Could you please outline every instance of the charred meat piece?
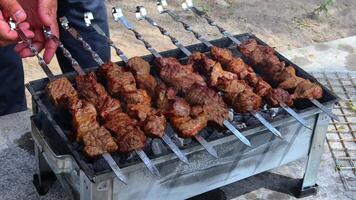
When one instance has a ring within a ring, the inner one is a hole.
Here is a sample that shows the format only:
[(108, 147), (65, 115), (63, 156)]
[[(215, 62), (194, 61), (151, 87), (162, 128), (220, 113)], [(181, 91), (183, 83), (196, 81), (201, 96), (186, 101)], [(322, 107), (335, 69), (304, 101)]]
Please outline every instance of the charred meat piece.
[(283, 103), (288, 106), (291, 107), (293, 104), (293, 100), (291, 95), (286, 91), (280, 88), (276, 88), (278, 89), (273, 89), (269, 91), (267, 95), (266, 94), (265, 99), (270, 107), (279, 107), (281, 103)]
[(220, 62), (224, 65), (229, 63), (233, 58), (232, 52), (229, 50), (225, 48), (221, 48), (214, 46), (210, 48), (210, 51), (212, 58)]
[(196, 105), (205, 107), (204, 108), (204, 112), (207, 113), (208, 121), (213, 122), (221, 126), (223, 126), (224, 119), (225, 120), (229, 118), (228, 109), (227, 105), (225, 103), (222, 98), (218, 93), (211, 89), (205, 86), (197, 85), (193, 85), (189, 91), (188, 92), (185, 99), (193, 106), (197, 106)]
[(155, 89), (157, 85), (157, 83), (155, 79), (151, 74), (150, 76), (150, 67), (149, 63), (140, 57), (134, 57), (130, 59), (126, 67), (126, 69), (134, 74), (137, 84), (138, 88), (143, 89), (147, 91), (151, 97), (154, 97), (155, 91)]
[(155, 78), (153, 76), (149, 75), (145, 75), (137, 74), (139, 75), (135, 75), (136, 80), (138, 88), (146, 90), (148, 94), (152, 97), (154, 97), (155, 93), (155, 89), (157, 86), (157, 82)]
[(94, 106), (88, 102), (77, 99), (71, 101), (70, 111), (72, 114), (72, 119), (74, 128), (75, 126), (76, 136), (78, 141), (83, 141), (85, 147), (83, 148), (87, 156), (94, 157), (100, 155), (107, 152), (112, 152), (117, 151), (118, 147), (108, 131), (104, 128), (100, 126), (96, 119), (97, 114)]
[(262, 97), (266, 96), (271, 89), (272, 91), (272, 87), (265, 81), (260, 77), (258, 77), (258, 81), (257, 82), (254, 86), (254, 92), (258, 95)]
[(156, 58), (155, 62), (159, 69), (159, 73), (161, 78), (168, 84), (173, 87), (177, 90), (181, 92), (186, 93), (193, 84), (196, 84), (205, 86), (206, 84), (204, 80), (200, 75), (195, 72), (194, 71), (192, 65), (184, 65), (180, 64), (178, 60), (175, 58)]
[(151, 68), (149, 63), (142, 58), (140, 57), (132, 57), (128, 62), (126, 67), (128, 71), (130, 71), (134, 73), (135, 75), (139, 74), (144, 75), (149, 75), (150, 73), (150, 68)]
[(223, 65), (224, 69), (237, 75), (239, 79), (245, 79), (245, 77), (253, 72), (253, 69), (246, 64), (241, 58), (234, 58), (227, 63), (228, 64)]
[(107, 113), (114, 112), (120, 112), (121, 110), (120, 102), (116, 99), (111, 98), (105, 89), (101, 84), (97, 82), (97, 80), (96, 76), (94, 72), (89, 73), (89, 74), (81, 76), (77, 76), (76, 79), (77, 87), (80, 94), (82, 96), (91, 103), (93, 104), (99, 113), (99, 116), (103, 119), (105, 119), (105, 116), (109, 114)]
[(103, 120), (107, 119), (110, 114), (114, 112), (121, 112), (121, 110), (120, 101), (116, 99), (112, 98), (109, 96), (107, 96), (104, 100), (102, 106), (98, 112), (99, 112), (99, 115)]
[(126, 107), (126, 113), (130, 116), (136, 119), (140, 122), (141, 122), (145, 121), (149, 114), (154, 111), (153, 110), (152, 107), (148, 106), (149, 105), (139, 104), (127, 104)]
[[(122, 153), (126, 153), (134, 150), (141, 149), (144, 147), (146, 140), (145, 136), (138, 126), (137, 122), (129, 117), (127, 114), (121, 112), (120, 104), (119, 100), (111, 98), (104, 87), (98, 82), (94, 73), (89, 74), (84, 76), (80, 76), (76, 77), (77, 86), (80, 94), (94, 104), (95, 108), (99, 111), (105, 128), (100, 127), (100, 131), (95, 131), (87, 138), (99, 138), (105, 141), (108, 140), (108, 134), (111, 138), (110, 132), (115, 135), (116, 141), (118, 145), (117, 149)], [(128, 92), (127, 97), (130, 101), (134, 101), (139, 100), (140, 102), (147, 101), (147, 100), (142, 98), (136, 99), (139, 95)], [(96, 152), (95, 145), (98, 145), (98, 142), (93, 140), (88, 147), (91, 152)], [(106, 128), (111, 131), (106, 131), (108, 133), (105, 137), (103, 132)], [(150, 97), (147, 102), (150, 103)], [(124, 90), (122, 86), (120, 90)], [(115, 81), (114, 79), (111, 80)]]
[(118, 145), (119, 151), (125, 153), (127, 153), (131, 151), (138, 150), (144, 148), (144, 147), (146, 143), (146, 136), (138, 126), (136, 121), (129, 117), (126, 113), (120, 113), (116, 112), (118, 113), (112, 113), (108, 120), (104, 123), (104, 127), (108, 129), (114, 136)]
[(323, 93), (322, 87), (317, 84), (313, 83), (308, 80), (302, 80), (297, 86), (295, 90), (293, 95), (292, 95), (294, 99), (319, 99), (322, 97)]
[(100, 67), (99, 73), (105, 80), (107, 88), (110, 94), (116, 97), (118, 97), (123, 94), (127, 92), (131, 92), (136, 90), (136, 82), (134, 77), (132, 73), (131, 72), (127, 72), (121, 67), (113, 63), (110, 62), (105, 64)]
[(70, 99), (77, 98), (77, 92), (74, 88), (71, 83), (65, 76), (58, 78), (53, 81), (50, 82), (47, 86), (46, 91), (52, 101), (55, 105), (56, 106), (60, 106), (69, 107), (66, 105), (62, 105), (63, 103), (66, 99)]
[(277, 73), (273, 76), (273, 80), (277, 83), (278, 83), (278, 87), (287, 90), (291, 90), (293, 91), (301, 81), (305, 80), (304, 79), (297, 76), (296, 75), (295, 69), (291, 66), (289, 66), (282, 70), (281, 72)]
[(101, 155), (107, 152), (114, 152), (118, 150), (118, 146), (117, 145), (113, 139), (109, 131), (103, 127), (99, 127), (92, 130), (88, 131), (88, 134), (83, 135), (84, 151), (88, 156), (93, 157)]
[(76, 135), (77, 141), (81, 141), (84, 135), (89, 131), (99, 127), (99, 125), (97, 122), (97, 114), (96, 110), (94, 106), (88, 102), (77, 99), (72, 99), (68, 104), (70, 105), (69, 110), (72, 115), (72, 123), (76, 130)]
[(171, 123), (174, 130), (176, 130), (176, 131), (180, 137), (185, 138), (189, 138), (193, 137), (197, 134), (203, 129), (207, 126), (207, 116), (204, 114), (202, 114), (194, 118), (190, 117), (172, 117), (171, 119)]
[(182, 98), (176, 96), (176, 91), (172, 88), (168, 88), (162, 83), (160, 83), (158, 87), (156, 89), (156, 100), (157, 106), (159, 109), (165, 116), (170, 117), (176, 116), (177, 117), (188, 117), (190, 114), (190, 105)]
[(159, 112), (151, 112), (147, 117), (145, 121), (144, 122), (143, 129), (147, 136), (154, 138), (162, 138), (165, 133), (166, 124), (167, 122), (165, 117)]
[(259, 68), (262, 72), (264, 74), (268, 77), (271, 77), (276, 73), (284, 69), (285, 65), (285, 63), (284, 62), (279, 60), (277, 56), (275, 54), (275, 50), (272, 48), (267, 46), (259, 45), (258, 45), (256, 40), (252, 39), (251, 39), (244, 42), (238, 47), (240, 51), (248, 60), (252, 65), (259, 67)]
[(229, 93), (224, 96), (224, 98), (233, 108), (235, 112), (240, 113), (246, 113), (258, 110), (261, 107), (262, 103), (262, 98), (256, 94), (249, 90), (245, 90), (244, 92), (238, 93)]
[(209, 76), (209, 85), (214, 86), (216, 86), (219, 78), (222, 78), (230, 80), (237, 79), (236, 75), (230, 72), (223, 70), (223, 69), (220, 63), (213, 60), (207, 57), (206, 55), (199, 52), (194, 52), (190, 57), (188, 63), (192, 63), (194, 67), (202, 71)]
[(128, 104), (139, 104), (146, 105), (150, 106), (151, 104), (151, 98), (147, 93), (146, 91), (141, 89), (137, 89), (137, 90), (130, 92), (124, 93), (125, 102)]
[(252, 92), (252, 88), (250, 88), (244, 80), (236, 80), (238, 79), (229, 80), (222, 78), (221, 78), (218, 80), (217, 89), (226, 93), (239, 93), (244, 91), (245, 90), (251, 90)]
[(156, 93), (157, 98), (156, 99), (159, 110), (169, 119), (173, 128), (178, 134), (181, 138), (188, 138), (193, 137), (197, 134), (204, 128), (207, 126), (207, 119), (206, 115), (203, 110), (199, 110), (199, 114), (197, 111), (194, 116), (191, 116), (191, 108), (189, 104), (182, 98), (176, 96), (176, 91), (172, 88), (168, 88), (161, 82), (156, 89)]
[[(145, 89), (137, 89), (135, 77), (133, 73), (142, 75), (149, 74), (149, 66), (145, 61), (138, 58), (132, 59), (127, 68), (132, 70), (135, 72), (126, 71), (122, 68), (118, 69), (120, 67), (113, 65), (106, 65), (102, 66), (101, 73), (108, 83), (107, 86), (108, 91), (112, 94), (116, 94), (122, 96), (125, 101), (126, 105), (126, 111), (128, 115), (140, 121), (139, 125), (147, 136), (152, 137), (159, 138), (163, 136), (165, 131), (166, 123), (164, 116), (152, 108), (151, 102), (151, 98)], [(111, 70), (116, 70), (117, 72), (116, 77), (112, 76)], [(147, 69), (140, 70), (141, 66)], [(110, 87), (110, 85), (117, 85), (114, 87)]]

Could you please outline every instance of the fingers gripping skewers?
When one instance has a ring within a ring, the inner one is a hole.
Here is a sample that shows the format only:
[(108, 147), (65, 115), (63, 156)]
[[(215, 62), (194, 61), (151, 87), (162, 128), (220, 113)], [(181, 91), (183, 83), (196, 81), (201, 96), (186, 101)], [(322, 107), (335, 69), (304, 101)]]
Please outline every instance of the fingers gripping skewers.
[[(120, 152), (125, 153), (135, 151), (146, 165), (153, 175), (160, 177), (159, 173), (157, 169), (142, 150), (146, 143), (146, 136), (140, 128), (138, 122), (125, 113), (121, 111), (120, 101), (111, 97), (106, 91), (104, 87), (97, 80), (95, 73), (92, 72), (86, 75), (81, 75), (76, 77), (76, 83), (81, 95), (89, 101), (94, 104), (99, 113), (99, 118), (103, 121), (103, 125), (116, 137)], [(84, 40), (78, 39), (82, 44), (84, 48), (91, 51), (94, 59), (97, 55)], [(73, 29), (71, 29), (70, 33), (74, 33), (75, 38), (80, 38), (79, 34)], [(99, 56), (95, 60), (100, 63), (102, 62)], [(61, 18), (61, 22), (66, 22), (66, 18)], [(67, 27), (69, 27), (67, 23), (63, 23)]]
[[(191, 11), (198, 16), (203, 18), (207, 21), (209, 25), (216, 27), (220, 32), (220, 33), (228, 38), (233, 42), (239, 46), (241, 45), (240, 49), (247, 47), (255, 47), (260, 46), (256, 52), (255, 49), (249, 49), (253, 51), (247, 54), (250, 56), (257, 56), (261, 59), (262, 57), (268, 58), (260, 60), (262, 65), (258, 65), (253, 58), (249, 57), (242, 52), (250, 61), (254, 67), (259, 68), (264, 66), (265, 69), (259, 71), (268, 71), (266, 75), (268, 79), (278, 76), (279, 83), (279, 87), (283, 89), (296, 90), (293, 94), (294, 99), (308, 99), (316, 106), (324, 112), (330, 117), (335, 120), (339, 120), (337, 116), (328, 110), (325, 106), (320, 103), (317, 99), (321, 98), (322, 94), (322, 88), (318, 85), (307, 80), (295, 76), (295, 69), (290, 66), (284, 69), (284, 63), (279, 60), (275, 53), (274, 49), (270, 48), (266, 46), (258, 45), (255, 40), (251, 40), (244, 42), (243, 46), (240, 41), (234, 37), (227, 31), (210, 18), (206, 13), (199, 10), (194, 6), (192, 0), (186, 0), (186, 2), (182, 4), (183, 9)], [(161, 8), (167, 3), (164, 1), (160, 1)], [(288, 107), (282, 106), (282, 107), (288, 111)], [(284, 75), (288, 75), (288, 78), (284, 78)], [(297, 91), (297, 85), (301, 83), (299, 86)], [(289, 113), (294, 115), (297, 113)], [(278, 74), (272, 74), (273, 72)], [(255, 52), (252, 54), (250, 53)]]
[[(105, 80), (107, 88), (110, 94), (118, 98), (122, 96), (125, 104), (125, 109), (129, 116), (138, 120), (138, 124), (142, 129), (146, 135), (146, 136), (154, 138), (161, 138), (177, 155), (183, 162), (188, 163), (188, 161), (186, 157), (172, 141), (169, 137), (165, 135), (166, 121), (165, 117), (156, 110), (151, 107), (151, 99), (148, 95), (146, 91), (137, 88), (136, 83), (134, 79), (132, 74), (123, 70), (112, 63), (107, 63), (102, 65), (100, 69), (100, 74)], [(158, 172), (145, 155), (143, 156), (143, 151), (138, 153), (143, 158), (145, 157), (146, 162), (151, 165), (152, 171), (157, 171), (154, 173), (158, 174)], [(118, 54), (123, 55), (123, 60), (127, 59), (121, 51), (122, 50), (116, 49)], [(85, 18), (87, 22), (87, 17), (88, 17), (90, 13), (86, 13)], [(99, 26), (96, 25), (96, 30), (101, 30)], [(101, 34), (105, 35), (102, 30)], [(111, 45), (114, 46), (114, 45), (111, 41)], [(90, 53), (95, 54), (95, 51)], [(91, 49), (86, 50), (92, 51)], [(90, 17), (89, 20), (90, 23)]]
[[(158, 54), (156, 61), (159, 66), (165, 65), (163, 70), (159, 69), (161, 78), (167, 83), (172, 86), (177, 90), (185, 95), (186, 99), (190, 104), (195, 105), (203, 106), (206, 113), (209, 113), (208, 118), (209, 122), (217, 124), (221, 126), (225, 126), (231, 130), (242, 142), (249, 146), (251, 145), (248, 140), (236, 129), (225, 119), (228, 119), (228, 111), (227, 107), (224, 103), (211, 89), (207, 88), (204, 79), (200, 75), (196, 74), (190, 66), (182, 66), (176, 59), (172, 58), (163, 58)], [(118, 7), (113, 9), (113, 14), (115, 21), (120, 21), (124, 25), (128, 24), (121, 11)], [(142, 41), (145, 45), (147, 49), (151, 51), (154, 48), (143, 39), (141, 35), (134, 30), (131, 25), (125, 27), (135, 33), (136, 38)], [(193, 98), (195, 95), (199, 95), (199, 92), (209, 95), (209, 100), (205, 100), (190, 98), (189, 93)], [(151, 53), (155, 56), (155, 51)], [(214, 109), (214, 104), (216, 106)], [(167, 63), (168, 65), (163, 64)]]
[[(55, 105), (63, 107), (69, 110), (72, 115), (73, 124), (75, 131), (77, 140), (84, 142), (84, 152), (87, 156), (94, 157), (102, 155), (120, 180), (125, 183), (127, 179), (110, 155), (109, 152), (114, 152), (119, 148), (111, 136), (109, 132), (96, 121), (96, 111), (92, 104), (78, 98), (77, 92), (66, 77), (55, 78), (43, 59), (39, 56), (37, 51), (33, 46), (31, 40), (27, 39), (21, 30), (17, 29), (18, 32), (23, 42), (26, 43), (37, 57), (40, 65), (50, 80), (50, 82), (47, 87), (47, 92)], [(49, 29), (45, 32), (49, 33)]]
[[(261, 99), (258, 95), (253, 93), (243, 82), (238, 82), (236, 75), (229, 72), (224, 71), (221, 66), (215, 65), (215, 61), (210, 60), (211, 66), (205, 69), (206, 72), (209, 72), (210, 76), (209, 84), (214, 87), (218, 85), (220, 86), (216, 88), (224, 92), (228, 92), (228, 95), (225, 95), (225, 101), (234, 108), (235, 111), (240, 113), (249, 112), (255, 117), (263, 124), (274, 134), (280, 137), (281, 135), (277, 129), (276, 129), (268, 122), (256, 111), (261, 105)], [(147, 13), (142, 6), (138, 11), (140, 12), (141, 16), (149, 22), (155, 22), (147, 16)], [(165, 35), (169, 35), (167, 31), (163, 28), (155, 23), (151, 23), (153, 26), (160, 27), (161, 33)], [(211, 48), (213, 45), (205, 39), (202, 40), (202, 42)], [(182, 50), (184, 52), (188, 52), (187, 56), (194, 57), (184, 46)], [(186, 24), (180, 20), (178, 22), (184, 23), (185, 29), (192, 31), (192, 29)], [(193, 31), (197, 38), (201, 39), (202, 37), (198, 32)], [(177, 18), (172, 12), (169, 12), (172, 17)], [(173, 36), (169, 36), (173, 43), (172, 37)], [(198, 57), (203, 54), (199, 54)], [(224, 89), (220, 88), (224, 86)], [(193, 63), (190, 64), (193, 65)]]
[[(191, 115), (191, 108), (189, 104), (183, 99), (176, 96), (176, 92), (172, 88), (168, 88), (161, 82), (157, 83), (155, 78), (150, 74), (150, 66), (147, 62), (140, 58), (136, 57), (132, 58), (127, 62), (124, 60), (128, 60), (127, 58), (119, 48), (115, 47), (118, 51), (116, 52), (121, 52), (119, 55), (125, 62), (127, 66), (126, 69), (132, 72), (135, 78), (138, 88), (146, 90), (157, 106), (158, 110), (164, 114), (166, 118), (170, 120), (172, 127), (177, 131), (179, 136), (185, 138), (195, 137), (206, 149), (209, 153), (215, 157), (217, 157), (216, 151), (206, 142), (204, 138), (197, 136), (198, 132), (205, 128), (207, 124), (205, 113), (196, 113), (196, 117)], [(171, 139), (167, 137), (162, 139), (168, 144), (170, 143), (165, 140), (167, 139)], [(110, 39), (105, 35), (102, 35), (107, 39), (108, 43)], [(176, 151), (175, 148), (172, 148), (173, 151)], [(199, 109), (193, 108), (195, 110)]]

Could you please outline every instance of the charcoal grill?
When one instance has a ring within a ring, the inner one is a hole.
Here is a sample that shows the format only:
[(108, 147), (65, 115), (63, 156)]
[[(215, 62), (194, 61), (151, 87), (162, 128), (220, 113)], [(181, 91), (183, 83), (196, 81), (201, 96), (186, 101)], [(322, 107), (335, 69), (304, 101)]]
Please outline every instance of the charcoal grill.
[[(300, 182), (298, 195), (314, 194), (317, 188), (316, 181), (317, 173), (320, 162), (329, 120), (328, 116), (308, 101), (295, 102), (294, 108), (307, 122), (312, 129), (307, 129), (293, 118), (286, 114), (278, 114), (271, 122), (283, 135), (283, 141), (269, 133), (267, 129), (258, 123), (240, 130), (250, 141), (254, 148), (249, 148), (238, 142), (232, 134), (216, 134), (219, 136), (206, 138), (217, 151), (219, 156), (218, 160), (210, 155), (197, 143), (191, 142), (180, 148), (190, 160), (190, 165), (183, 164), (173, 153), (167, 152), (160, 155), (153, 154), (149, 150), (145, 150), (162, 175), (160, 179), (154, 178), (138, 159), (134, 157), (112, 154), (114, 158), (128, 178), (127, 185), (119, 181), (103, 159), (90, 160), (84, 157), (80, 152), (81, 146), (71, 139), (70, 127), (68, 114), (53, 107), (44, 91), (49, 79), (41, 79), (28, 83), (27, 87), (31, 94), (33, 103), (32, 134), (35, 144), (37, 171), (34, 177), (34, 183), (40, 193), (44, 194), (48, 189), (55, 178), (59, 180), (65, 190), (75, 199), (88, 199), (92, 200), (113, 199), (185, 199), (286, 164), (301, 158), (308, 157), (304, 178)], [(333, 105), (339, 99), (331, 92), (323, 86), (324, 94), (320, 102), (331, 110)], [(279, 58), (296, 68), (298, 76), (318, 82), (310, 75), (278, 53)], [(216, 46), (230, 48), (236, 55), (240, 56), (227, 38), (210, 41)], [(178, 58), (184, 62), (188, 58), (178, 49), (160, 53), (164, 56), (170, 56)], [(191, 51), (210, 52), (204, 44), (197, 44), (186, 47)], [(262, 44), (266, 44), (255, 36), (251, 34), (243, 34), (234, 36), (242, 41), (253, 37)], [(154, 58), (151, 54), (142, 58), (152, 63)], [(73, 81), (74, 73), (63, 74)], [(95, 70), (95, 67), (87, 71)], [(207, 131), (217, 131), (209, 129)]]

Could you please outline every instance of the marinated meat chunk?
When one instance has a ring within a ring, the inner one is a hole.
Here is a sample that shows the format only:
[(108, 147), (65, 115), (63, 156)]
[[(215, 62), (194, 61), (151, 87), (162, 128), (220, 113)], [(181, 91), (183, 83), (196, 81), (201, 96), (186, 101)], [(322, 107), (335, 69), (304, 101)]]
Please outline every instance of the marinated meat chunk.
[(57, 106), (63, 106), (67, 107), (66, 105), (62, 105), (64, 100), (67, 99), (77, 98), (77, 94), (78, 95), (76, 91), (69, 80), (65, 77), (64, 76), (51, 81), (47, 86), (46, 91), (53, 103)]
[(293, 100), (291, 95), (286, 91), (282, 89), (278, 88), (277, 89), (273, 89), (266, 95), (265, 99), (271, 108), (272, 107), (279, 107), (281, 103), (283, 103), (288, 106), (291, 107), (293, 104)]

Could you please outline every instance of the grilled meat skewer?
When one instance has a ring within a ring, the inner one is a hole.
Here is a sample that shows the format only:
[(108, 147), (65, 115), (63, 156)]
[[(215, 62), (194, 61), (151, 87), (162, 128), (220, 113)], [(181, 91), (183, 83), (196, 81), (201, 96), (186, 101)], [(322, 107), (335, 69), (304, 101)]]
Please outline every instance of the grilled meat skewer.
[(138, 126), (137, 122), (131, 118), (125, 113), (122, 112), (119, 100), (113, 98), (107, 93), (105, 89), (97, 80), (95, 73), (91, 72), (90, 74), (77, 76), (76, 79), (77, 87), (79, 92), (82, 96), (93, 104), (100, 114), (99, 115), (104, 127), (108, 129), (115, 137), (119, 148), (119, 152), (126, 153), (136, 150), (143, 149), (146, 143), (146, 138), (143, 132)]
[(210, 50), (212, 57), (219, 62), (221, 62), (224, 69), (237, 75), (241, 79), (245, 80), (253, 89), (255, 93), (264, 98), (268, 105), (272, 107), (278, 107), (281, 105), (293, 106), (293, 101), (292, 96), (286, 91), (281, 88), (275, 89), (260, 77), (256, 74), (252, 68), (246, 64), (244, 62), (241, 58), (234, 58), (230, 50), (213, 46)]
[[(196, 111), (192, 117), (192, 109), (188, 103), (184, 99), (177, 96), (176, 92), (173, 88), (169, 88), (163, 83), (157, 83), (156, 79), (150, 74), (150, 69), (151, 67), (148, 62), (139, 57), (132, 57), (127, 64), (126, 69), (132, 72), (134, 75), (139, 87), (146, 90), (154, 100), (160, 112), (161, 112), (169, 119), (171, 123), (173, 128), (177, 131), (178, 135), (183, 138), (189, 138), (193, 137), (197, 134), (204, 128), (207, 126), (207, 119), (206, 115), (203, 111), (198, 113)], [(193, 108), (194, 111), (200, 110), (197, 108)]]
[[(241, 42), (225, 29), (219, 25), (213, 20), (205, 13), (199, 10), (195, 7), (194, 8), (193, 2), (189, 0), (190, 1), (187, 0), (187, 2), (182, 4), (182, 7), (186, 10), (188, 10), (205, 19), (208, 23), (208, 24), (217, 28), (221, 34), (230, 39), (231, 41), (239, 46)], [(339, 121), (338, 117), (332, 113), (324, 106), (321, 103), (314, 99), (309, 99), (311, 102), (332, 118), (338, 121)], [(286, 105), (282, 105), (282, 108), (285, 110), (298, 121), (305, 126), (308, 127), (304, 119), (303, 119), (293, 110)], [(200, 40), (209, 47), (214, 46), (208, 42), (200, 35), (196, 33), (193, 34)], [(161, 4), (157, 6), (160, 12), (160, 13), (167, 12), (171, 12), (168, 10), (164, 10), (163, 8), (163, 4)], [(308, 85), (313, 89), (316, 89), (313, 85), (309, 83)], [(190, 26), (186, 26), (186, 30), (189, 30)], [(274, 61), (277, 59), (273, 59), (270, 61)], [(315, 91), (319, 91), (318, 89)]]
[(279, 60), (275, 54), (275, 50), (273, 48), (266, 46), (257, 44), (257, 41), (253, 39), (244, 42), (238, 47), (240, 51), (248, 60), (251, 64), (259, 69), (264, 75), (264, 76), (277, 84), (279, 84), (278, 87), (289, 90), (294, 92), (292, 97), (295, 99), (321, 99), (323, 91), (321, 87), (317, 84), (313, 83), (308, 80), (296, 76), (294, 68), (290, 66), (286, 67), (284, 62)]
[(164, 81), (170, 86), (174, 87), (177, 91), (181, 92), (189, 104), (196, 106), (202, 106), (205, 111), (210, 114), (208, 116), (208, 121), (218, 125), (223, 126), (223, 121), (229, 118), (229, 113), (228, 108), (220, 96), (213, 90), (207, 87), (207, 85), (203, 78), (197, 73), (193, 69), (192, 65), (183, 65), (176, 59), (171, 57), (169, 58), (157, 58), (155, 62), (158, 68), (159, 74), (163, 81)]
[(102, 76), (106, 83), (108, 91), (114, 96), (118, 98), (122, 96), (126, 104), (126, 112), (132, 117), (138, 120), (140, 125), (144, 131), (147, 136), (155, 138), (162, 138), (165, 133), (166, 124), (166, 120), (164, 116), (159, 112), (153, 108), (152, 109), (151, 97), (147, 94), (146, 90), (141, 89), (137, 89), (136, 81), (132, 73), (124, 70), (124, 68), (120, 67), (113, 63), (108, 63), (101, 66), (99, 72), (100, 76)]
[(99, 124), (96, 119), (97, 115), (95, 108), (92, 104), (87, 101), (81, 100), (78, 97), (77, 91), (73, 87), (69, 81), (66, 77), (61, 77), (49, 83), (46, 90), (49, 96), (55, 105), (69, 110), (72, 116), (73, 125), (75, 130), (76, 137), (78, 141), (83, 141), (84, 145), (84, 153), (90, 157), (95, 157), (103, 154), (107, 152), (114, 152), (119, 148), (111, 136), (109, 131)]

